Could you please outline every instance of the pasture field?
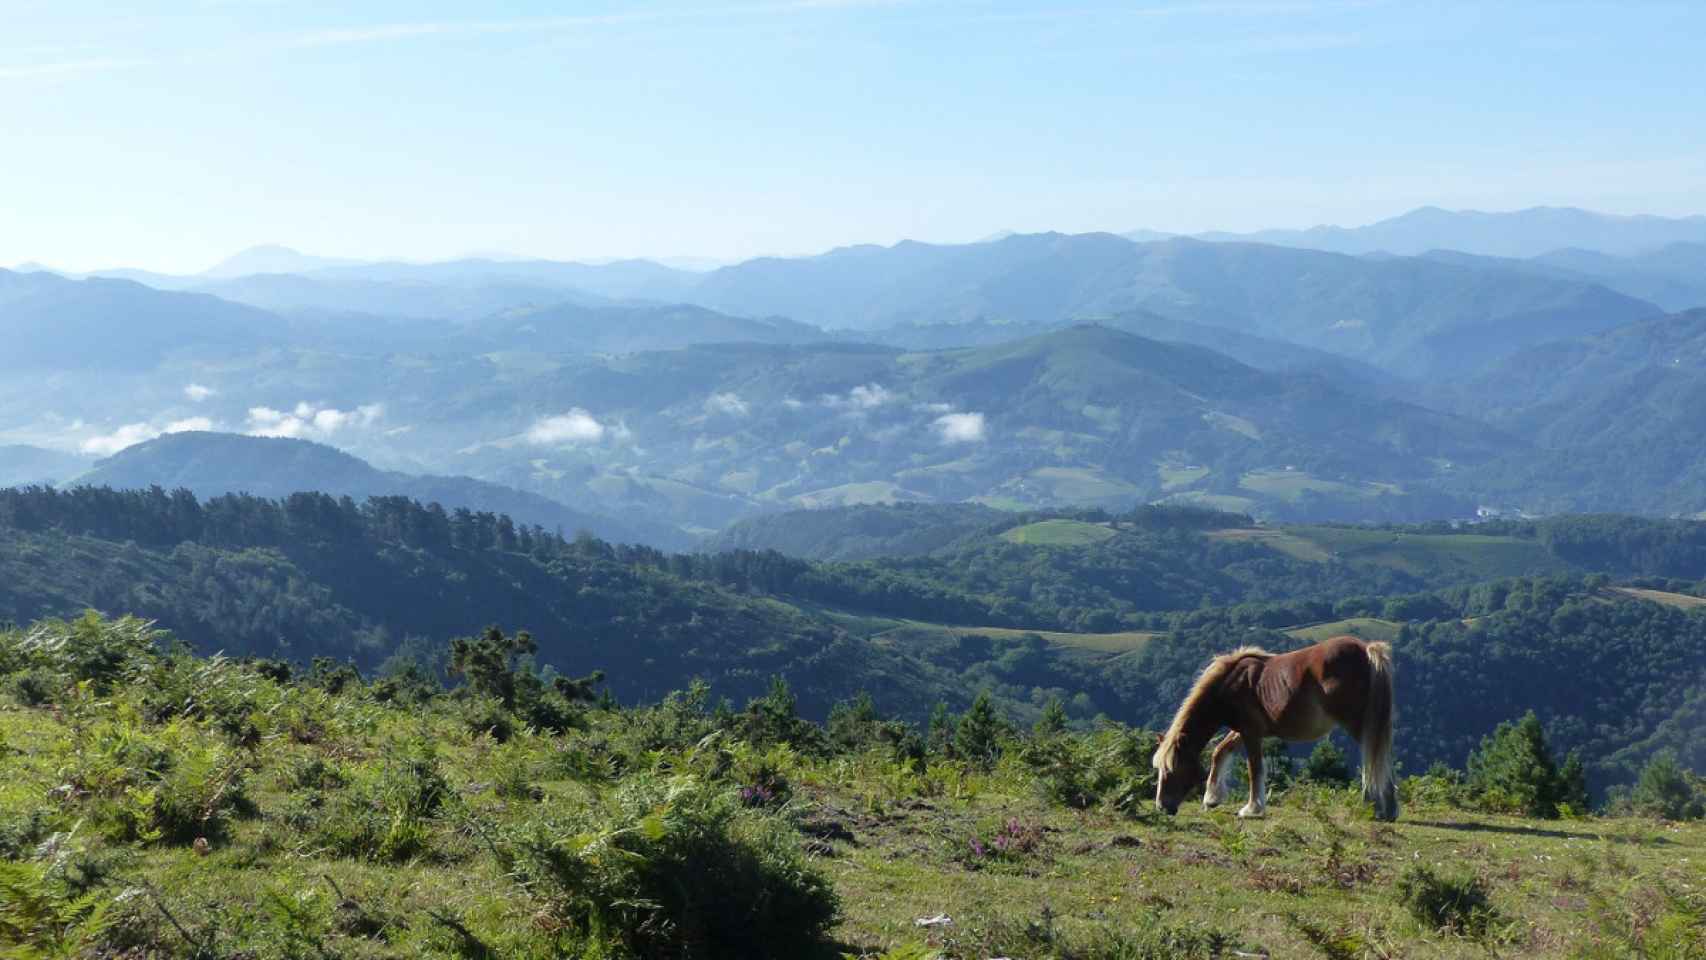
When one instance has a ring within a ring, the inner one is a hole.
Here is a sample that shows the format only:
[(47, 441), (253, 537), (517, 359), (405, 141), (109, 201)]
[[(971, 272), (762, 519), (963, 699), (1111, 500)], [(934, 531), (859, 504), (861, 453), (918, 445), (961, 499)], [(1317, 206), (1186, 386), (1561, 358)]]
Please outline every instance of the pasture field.
[(1658, 603), (1686, 610), (1698, 609), (1706, 606), (1706, 598), (1677, 593), (1647, 589), (1623, 587), (1609, 588), (1614, 592), (1626, 596)]
[[(1108, 787), (1093, 803), (1068, 800), (1016, 742), (988, 769), (956, 760), (900, 765), (879, 748), (818, 757), (792, 747), (705, 738), (694, 713), (592, 712), (560, 736), (514, 731), (501, 741), (469, 724), (454, 701), (407, 709), (306, 689), (297, 694), (255, 693), (266, 714), (251, 745), (236, 745), (211, 722), (144, 720), (127, 700), (0, 706), (0, 819), (8, 845), (0, 894), (0, 946), (10, 955), (292, 958), (632, 956), (613, 927), (585, 928), (586, 916), (628, 857), (662, 854), (691, 824), (689, 809), (748, 794), (755, 777), (777, 792), (775, 803), (730, 814), (735, 834), (790, 846), (786, 861), (827, 881), (839, 909), (820, 940), (782, 955), (811, 958), (1061, 958), (1067, 960), (1240, 957), (1695, 957), (1706, 928), (1706, 827), (1632, 819), (1530, 820), (1462, 811), (1410, 794), (1397, 824), (1374, 824), (1351, 789), (1304, 785), (1276, 791), (1267, 817), (1250, 820), (1188, 804), (1175, 819), (1153, 814), (1134, 752), (1129, 785)], [(1476, 882), (1487, 898), (1469, 930), (1423, 922), (1398, 893), (1417, 866)], [(628, 828), (615, 825), (635, 796), (651, 798)], [(235, 676), (216, 667), (206, 676), (230, 697)], [(614, 905), (603, 920), (645, 913), (644, 904)], [(119, 789), (125, 777), (157, 777), (156, 786)], [(1125, 741), (1079, 740), (1093, 754)], [(86, 890), (76, 900), (56, 892), (63, 881)], [(145, 756), (160, 772), (127, 766)]]
[(1014, 543), (1039, 546), (1064, 547), (1081, 546), (1102, 542), (1115, 536), (1116, 532), (1107, 525), (1067, 519), (1052, 519), (1009, 529), (1001, 534), (1002, 539)]
[(1370, 618), (1352, 618), (1332, 622), (1306, 625), (1286, 630), (1288, 635), (1313, 642), (1319, 642), (1336, 636), (1350, 635), (1371, 641), (1394, 642), (1398, 637), (1402, 624), (1392, 621)]
[(1473, 533), (1419, 534), (1349, 526), (1286, 525), (1282, 526), (1211, 531), (1208, 536), (1220, 539), (1258, 542), (1298, 559), (1317, 562), (1337, 561), (1380, 566), (1416, 575), (1448, 574), (1470, 579), (1490, 579), (1569, 571), (1569, 564), (1547, 552), (1544, 546), (1535, 540)]
[[(866, 635), (876, 638), (889, 638), (903, 643), (908, 635), (947, 636), (952, 637), (977, 635), (1000, 639), (1015, 639), (1035, 634), (1053, 646), (1079, 651), (1106, 654), (1122, 654), (1138, 650), (1161, 634), (1147, 631), (1130, 631), (1106, 633), (1081, 633), (996, 627), (960, 626), (905, 620), (882, 620), (875, 618), (865, 618), (860, 621), (870, 632)], [(881, 629), (869, 629), (880, 624), (887, 624)], [(855, 629), (851, 624), (843, 624), (849, 629)]]

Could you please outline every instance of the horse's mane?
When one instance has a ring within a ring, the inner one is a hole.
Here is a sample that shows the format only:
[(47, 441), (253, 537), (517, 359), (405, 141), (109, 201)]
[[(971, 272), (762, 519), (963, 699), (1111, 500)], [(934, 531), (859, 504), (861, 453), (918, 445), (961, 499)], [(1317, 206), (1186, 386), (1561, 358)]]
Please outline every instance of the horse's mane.
[(1215, 657), (1199, 677), (1177, 711), (1170, 726), (1162, 738), (1152, 760), (1154, 768), (1164, 774), (1172, 772), (1176, 763), (1179, 743), (1183, 736), (1188, 718), (1213, 686), (1239, 661), (1248, 657), (1271, 658), (1273, 654), (1259, 647), (1248, 646)]

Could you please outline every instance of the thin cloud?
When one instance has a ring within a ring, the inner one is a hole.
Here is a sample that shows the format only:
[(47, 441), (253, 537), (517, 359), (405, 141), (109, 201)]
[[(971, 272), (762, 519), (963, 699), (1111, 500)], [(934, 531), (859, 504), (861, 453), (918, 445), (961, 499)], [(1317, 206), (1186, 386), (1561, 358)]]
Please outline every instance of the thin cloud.
[(330, 407), (321, 407), (303, 402), (290, 411), (284, 411), (264, 406), (251, 407), (247, 412), (247, 431), (250, 436), (304, 439), (326, 439), (347, 429), (372, 427), (384, 417), (384, 406), (380, 404), (363, 405), (348, 411)]
[(183, 391), (186, 397), (194, 402), (202, 402), (215, 395), (217, 391), (209, 387), (195, 383), (190, 383), (185, 386)]
[(943, 444), (975, 443), (983, 441), (986, 436), (986, 423), (984, 414), (977, 412), (948, 413), (936, 419), (932, 424)]
[(109, 72), (153, 65), (159, 61), (150, 59), (132, 58), (85, 58), (38, 63), (6, 65), (0, 66), (0, 80), (22, 80), (47, 78), (70, 75)]
[(577, 407), (563, 414), (540, 418), (523, 434), (528, 443), (539, 446), (559, 446), (586, 443), (596, 443), (603, 439), (610, 430), (606, 425), (600, 422), (587, 410)]
[(157, 426), (149, 422), (139, 422), (122, 425), (110, 433), (87, 438), (78, 445), (81, 452), (102, 457), (111, 456), (131, 446), (152, 440), (167, 434), (196, 431), (208, 431), (214, 428), (213, 421), (206, 417), (193, 417), (167, 423), (163, 426)]
[(553, 32), (634, 23), (717, 20), (732, 16), (789, 14), (815, 11), (904, 5), (911, 0), (793, 0), (789, 2), (737, 5), (715, 8), (657, 10), (620, 13), (517, 18), (504, 20), (403, 22), (344, 28), (321, 29), (297, 35), (290, 41), (296, 46), (321, 46), (382, 42), (434, 36)]

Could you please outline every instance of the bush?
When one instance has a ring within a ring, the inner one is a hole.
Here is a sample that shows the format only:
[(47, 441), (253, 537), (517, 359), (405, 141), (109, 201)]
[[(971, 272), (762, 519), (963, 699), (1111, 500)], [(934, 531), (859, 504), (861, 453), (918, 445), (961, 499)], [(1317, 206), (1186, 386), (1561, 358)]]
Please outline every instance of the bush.
[(379, 769), (341, 794), (333, 804), (310, 804), (311, 810), (303, 815), (321, 845), (338, 855), (382, 862), (399, 862), (415, 859), (432, 851), (432, 821), (452, 794), (441, 772), (436, 755), (427, 744), (415, 744), (400, 751)]
[(1542, 726), (1531, 710), (1520, 721), (1502, 723), (1469, 758), (1467, 782), (1479, 805), (1489, 810), (1543, 818), (1557, 818), (1564, 809), (1584, 811), (1589, 808), (1584, 775), (1579, 757), (1572, 754), (1561, 771), (1547, 747)]
[(1671, 820), (1698, 819), (1706, 815), (1706, 791), (1696, 778), (1691, 778), (1677, 762), (1674, 753), (1660, 750), (1644, 767), (1635, 786), (1629, 795), (1629, 805), (1639, 814)]
[(1024, 747), (1020, 757), (1030, 767), (1045, 798), (1054, 803), (1082, 810), (1105, 802), (1128, 812), (1137, 809), (1155, 790), (1154, 774), (1148, 762), (1158, 743), (1154, 734), (1106, 723), (1091, 734), (1043, 736), (1029, 741)]
[(1329, 736), (1318, 742), (1305, 762), (1304, 767), (1298, 778), (1302, 781), (1333, 786), (1342, 786), (1350, 784), (1352, 780), (1350, 768), (1345, 755)]
[(965, 714), (960, 718), (954, 733), (954, 752), (956, 756), (985, 768), (992, 767), (1002, 754), (1004, 741), (1011, 736), (1011, 728), (997, 713), (987, 691), (979, 694)]
[(1414, 864), (1401, 874), (1395, 886), (1396, 898), (1420, 924), (1431, 930), (1454, 933), (1478, 939), (1485, 936), (1499, 916), (1490, 903), (1487, 886), (1478, 878), (1470, 874), (1440, 875), (1424, 864)]
[(690, 956), (710, 958), (797, 957), (817, 946), (838, 915), (838, 901), (828, 880), (803, 860), (796, 833), (776, 817), (745, 811), (728, 791), (715, 789), (692, 777), (638, 777), (620, 786), (604, 807), (589, 809), (565, 821), (543, 819), (513, 835), (509, 848), (513, 874), (566, 926), (566, 935), (584, 942), (610, 941), (629, 954), (643, 958)]

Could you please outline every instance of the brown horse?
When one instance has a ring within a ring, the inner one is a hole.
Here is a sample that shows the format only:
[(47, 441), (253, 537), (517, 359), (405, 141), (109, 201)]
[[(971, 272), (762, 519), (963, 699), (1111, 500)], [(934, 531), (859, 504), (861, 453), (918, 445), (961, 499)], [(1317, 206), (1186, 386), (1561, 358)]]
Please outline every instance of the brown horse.
[[(1240, 817), (1261, 815), (1267, 803), (1261, 744), (1270, 735), (1290, 741), (1312, 741), (1323, 737), (1337, 724), (1361, 744), (1363, 793), (1383, 821), (1397, 819), (1398, 803), (1392, 770), (1393, 671), (1390, 645), (1341, 636), (1290, 653), (1274, 654), (1251, 646), (1215, 658), (1200, 676), (1176, 714), (1151, 761), (1158, 774), (1156, 805), (1173, 815), (1184, 798), (1208, 780), (1203, 804), (1212, 808), (1224, 798), (1232, 751), (1242, 746), (1247, 757), (1250, 785), (1249, 801), (1239, 812)], [(1216, 747), (1209, 772), (1202, 770), (1201, 753), (1213, 735), (1228, 726), (1233, 732)]]

